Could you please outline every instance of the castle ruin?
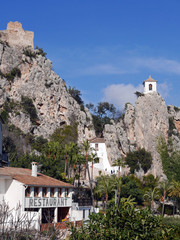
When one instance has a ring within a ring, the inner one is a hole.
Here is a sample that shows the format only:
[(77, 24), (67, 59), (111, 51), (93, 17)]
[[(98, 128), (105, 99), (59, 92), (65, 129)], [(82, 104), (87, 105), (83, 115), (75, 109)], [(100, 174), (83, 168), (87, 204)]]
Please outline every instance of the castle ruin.
[(17, 46), (26, 47), (30, 47), (34, 48), (34, 41), (33, 43), (34, 37), (34, 32), (28, 31), (23, 30), (22, 25), (21, 23), (17, 22), (9, 22), (7, 25), (7, 29), (5, 30), (0, 30), (0, 40), (3, 41), (7, 42), (10, 46)]

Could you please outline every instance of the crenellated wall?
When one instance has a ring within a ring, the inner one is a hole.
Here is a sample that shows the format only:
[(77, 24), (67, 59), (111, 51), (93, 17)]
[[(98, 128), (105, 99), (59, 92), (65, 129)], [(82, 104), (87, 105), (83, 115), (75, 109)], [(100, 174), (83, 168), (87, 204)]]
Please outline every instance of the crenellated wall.
[(21, 23), (17, 22), (9, 22), (7, 25), (7, 29), (5, 30), (1, 30), (0, 33), (0, 40), (5, 41), (11, 46), (17, 46), (26, 47), (30, 46), (30, 47), (34, 48), (34, 32), (28, 31), (23, 30), (22, 25)]

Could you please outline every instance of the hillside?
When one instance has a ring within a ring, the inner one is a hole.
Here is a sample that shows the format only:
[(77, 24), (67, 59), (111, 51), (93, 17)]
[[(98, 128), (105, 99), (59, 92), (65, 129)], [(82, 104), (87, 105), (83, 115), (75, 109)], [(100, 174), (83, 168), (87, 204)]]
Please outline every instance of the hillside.
[[(40, 48), (33, 49), (33, 39), (34, 35), (32, 32), (24, 31), (21, 24), (17, 22), (14, 23), (10, 22), (6, 30), (0, 31), (0, 105), (1, 115), (6, 123), (3, 133), (5, 138), (9, 137), (22, 152), (31, 152), (30, 141), (32, 137), (41, 137), (48, 139), (53, 134), (56, 129), (69, 125), (74, 127), (77, 123), (78, 139), (78, 143), (82, 142), (86, 139), (91, 139), (95, 137), (95, 131), (92, 116), (87, 108), (79, 104), (69, 93), (67, 89), (66, 84), (53, 70), (51, 61), (46, 58), (46, 53)], [(111, 124), (105, 124), (103, 134), (105, 141), (109, 160), (112, 164), (116, 159), (126, 156), (129, 151), (133, 151), (139, 148), (144, 148), (152, 154), (153, 162), (150, 170), (154, 175), (163, 176), (162, 163), (157, 148), (158, 137), (165, 138), (166, 143), (171, 139), (175, 148), (180, 151), (180, 139), (179, 135), (180, 127), (180, 109), (173, 106), (167, 106), (161, 96), (156, 92), (148, 94), (140, 94), (134, 107), (130, 103), (126, 104), (125, 114), (118, 120), (111, 120)]]
[[(87, 138), (93, 138), (95, 134), (92, 128), (92, 118), (89, 112), (85, 107), (81, 111), (81, 107), (68, 92), (65, 82), (52, 70), (52, 65), (51, 60), (47, 59), (43, 50), (38, 48), (34, 50), (29, 44), (26, 37), (23, 42), (25, 32), (20, 23), (14, 22), (16, 23), (9, 23), (6, 31), (0, 31), (0, 106), (2, 115), (7, 121), (9, 125), (12, 124), (26, 134), (30, 133), (35, 136), (42, 136), (47, 139), (56, 129), (64, 125), (72, 125), (78, 122), (78, 140), (82, 141)], [(18, 41), (12, 41), (12, 39), (16, 33), (15, 37), (21, 39), (20, 45)]]

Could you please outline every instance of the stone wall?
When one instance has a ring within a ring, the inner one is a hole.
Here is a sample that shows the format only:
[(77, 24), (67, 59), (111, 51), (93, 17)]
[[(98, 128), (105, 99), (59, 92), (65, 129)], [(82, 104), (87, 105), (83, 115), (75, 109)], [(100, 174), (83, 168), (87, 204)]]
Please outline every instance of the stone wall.
[(17, 46), (26, 47), (30, 46), (30, 47), (34, 48), (34, 42), (33, 44), (34, 36), (34, 32), (28, 31), (23, 30), (22, 25), (21, 23), (17, 22), (9, 22), (7, 25), (7, 30), (1, 30), (0, 33), (0, 40), (3, 41), (7, 42), (10, 46)]

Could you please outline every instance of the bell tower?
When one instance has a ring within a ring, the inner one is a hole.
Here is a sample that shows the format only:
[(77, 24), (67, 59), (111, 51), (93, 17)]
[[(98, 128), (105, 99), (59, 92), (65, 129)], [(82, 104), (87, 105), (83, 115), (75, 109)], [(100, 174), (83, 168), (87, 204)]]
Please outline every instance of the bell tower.
[(150, 93), (153, 92), (157, 92), (157, 82), (158, 81), (154, 80), (150, 75), (149, 78), (143, 82), (144, 90), (144, 94)]

